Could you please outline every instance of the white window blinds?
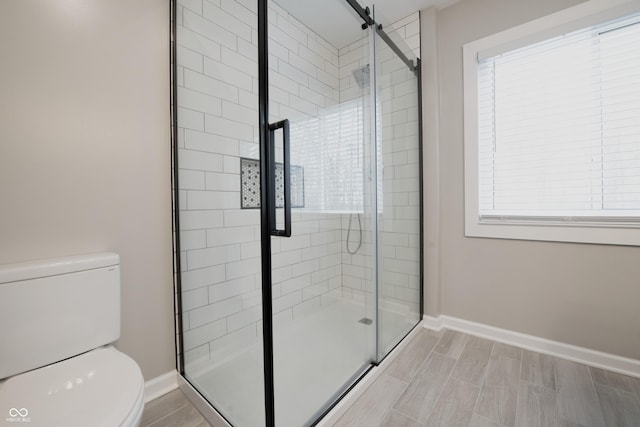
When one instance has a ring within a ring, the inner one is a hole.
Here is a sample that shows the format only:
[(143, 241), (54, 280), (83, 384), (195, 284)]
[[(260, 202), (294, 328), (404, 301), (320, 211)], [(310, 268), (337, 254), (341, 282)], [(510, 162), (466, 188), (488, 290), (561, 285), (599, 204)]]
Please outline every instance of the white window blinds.
[(342, 213), (361, 212), (364, 204), (364, 101), (360, 98), (323, 108), (317, 116), (293, 121), (291, 126), (292, 156), (292, 164), (304, 166), (304, 188), (305, 208), (322, 212), (338, 212)]
[(572, 221), (593, 220), (635, 220), (640, 217), (640, 15), (575, 32), (483, 60), (478, 64), (479, 212), (481, 218), (528, 218)]

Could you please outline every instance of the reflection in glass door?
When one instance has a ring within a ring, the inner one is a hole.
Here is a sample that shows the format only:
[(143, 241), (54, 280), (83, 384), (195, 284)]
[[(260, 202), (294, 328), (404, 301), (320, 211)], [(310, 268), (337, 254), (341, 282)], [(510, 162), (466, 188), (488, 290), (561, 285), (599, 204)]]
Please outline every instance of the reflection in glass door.
[[(280, 0), (269, 2), (269, 120), (271, 124), (274, 152), (274, 207), (277, 229), (289, 231), (271, 239), (275, 424), (279, 426), (310, 425), (374, 361), (376, 332), (374, 294), (375, 261), (372, 228), (371, 166), (372, 154), (368, 115), (370, 108), (370, 31), (361, 29), (362, 21), (345, 0), (332, 0), (325, 2)], [(341, 12), (348, 28), (324, 24), (313, 11), (319, 7)], [(290, 231), (285, 222), (290, 218)]]

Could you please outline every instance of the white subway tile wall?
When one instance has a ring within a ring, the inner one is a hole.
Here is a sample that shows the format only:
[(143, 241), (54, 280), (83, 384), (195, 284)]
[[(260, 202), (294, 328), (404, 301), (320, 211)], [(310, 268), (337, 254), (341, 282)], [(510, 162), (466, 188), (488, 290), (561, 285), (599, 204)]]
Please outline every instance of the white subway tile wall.
[[(240, 157), (258, 158), (258, 107), (256, 3), (248, 0), (178, 0), (177, 26), (178, 62), (178, 168), (180, 184), (180, 222), (184, 361), (193, 373), (211, 361), (222, 363), (236, 351), (261, 340), (260, 217), (257, 209), (241, 209), (240, 184)], [(312, 149), (330, 130), (329, 115), (340, 114), (339, 106), (362, 95), (351, 71), (368, 63), (369, 49), (366, 38), (342, 49), (335, 48), (276, 4), (270, 3), (270, 121), (288, 118), (292, 124), (292, 164), (304, 167), (305, 208), (293, 210), (294, 238), (273, 240), (273, 303), (276, 325), (304, 316), (338, 296), (362, 297), (373, 276), (371, 221), (362, 217), (362, 246), (356, 255), (347, 254), (346, 243), (349, 215), (353, 215), (350, 248), (357, 246), (358, 231), (354, 212), (363, 210), (362, 184), (364, 169), (361, 158), (341, 164), (342, 184), (335, 184), (334, 193), (346, 193), (345, 180), (360, 180), (360, 200), (340, 200), (327, 196), (326, 164), (318, 164), (319, 154)], [(397, 146), (384, 153), (384, 159), (398, 178), (384, 195), (385, 221), (392, 221), (393, 251), (388, 253), (390, 276), (384, 280), (403, 290), (416, 285), (402, 268), (407, 263), (416, 263), (418, 238), (409, 238), (417, 218), (410, 206), (418, 202), (416, 177), (411, 166), (418, 156), (402, 144), (416, 118), (408, 99), (394, 101), (388, 117), (394, 124), (388, 130)], [(404, 19), (399, 31), (419, 51), (418, 13)], [(412, 94), (399, 72), (393, 89), (400, 98)], [(367, 135), (360, 128), (357, 134), (335, 138), (363, 138)], [(401, 300), (407, 295), (392, 289), (386, 292)], [(358, 114), (365, 114), (368, 106), (363, 103)]]

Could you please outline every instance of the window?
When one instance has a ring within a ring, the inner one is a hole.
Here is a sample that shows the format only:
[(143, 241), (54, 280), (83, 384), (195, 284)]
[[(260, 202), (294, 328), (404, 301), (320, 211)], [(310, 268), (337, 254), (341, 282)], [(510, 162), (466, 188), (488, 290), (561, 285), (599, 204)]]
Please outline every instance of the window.
[(465, 46), (465, 70), (466, 234), (470, 236), (624, 244), (640, 244), (640, 13), (629, 13), (630, 2), (617, 1), (618, 15), (609, 7), (602, 11), (606, 2), (592, 1), (571, 9)]
[(341, 213), (351, 213), (362, 212), (364, 204), (364, 169), (365, 165), (364, 144), (364, 101), (361, 97), (356, 99), (325, 107), (318, 115), (302, 120), (293, 121), (291, 126), (292, 154), (292, 162), (304, 166), (305, 207), (308, 211)]

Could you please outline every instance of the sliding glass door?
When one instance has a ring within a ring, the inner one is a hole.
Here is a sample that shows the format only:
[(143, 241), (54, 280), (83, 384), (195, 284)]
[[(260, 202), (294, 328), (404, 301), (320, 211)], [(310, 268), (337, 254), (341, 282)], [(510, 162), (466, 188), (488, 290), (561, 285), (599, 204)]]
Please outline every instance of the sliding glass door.
[(276, 235), (271, 240), (275, 424), (279, 426), (309, 426), (375, 359), (375, 255), (372, 228), (373, 201), (370, 171), (372, 160), (370, 119), (370, 31), (361, 28), (362, 20), (344, 0), (311, 1), (279, 0), (269, 2), (268, 50), (269, 54), (269, 118), (273, 153), (271, 166), (273, 191), (271, 215), (275, 220)]
[[(421, 162), (419, 76), (419, 60), (401, 37), (392, 30), (385, 31), (386, 25), (379, 25), (375, 30), (376, 96), (376, 142), (378, 154), (378, 290), (378, 316), (379, 328), (378, 359), (385, 357), (421, 319), (421, 237), (422, 233), (421, 224)], [(374, 13), (376, 22), (382, 23), (385, 19)]]

